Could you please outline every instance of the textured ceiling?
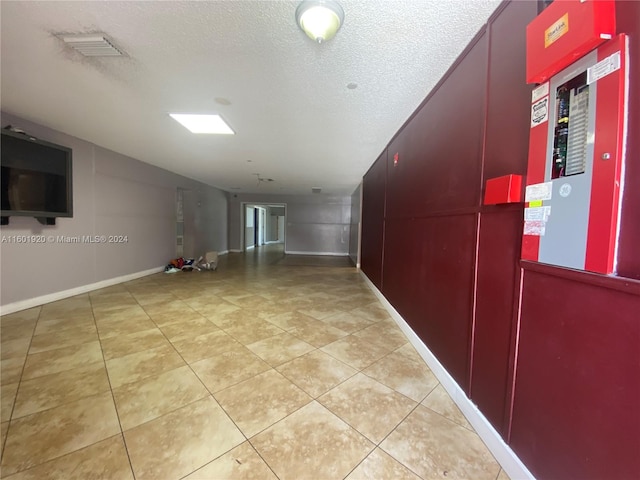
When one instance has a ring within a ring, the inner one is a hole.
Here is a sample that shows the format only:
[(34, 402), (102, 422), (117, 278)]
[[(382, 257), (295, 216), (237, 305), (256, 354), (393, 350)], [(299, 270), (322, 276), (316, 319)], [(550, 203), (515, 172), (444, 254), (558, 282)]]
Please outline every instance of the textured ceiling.
[[(331, 194), (350, 194), (373, 161), (499, 4), (500, 0), (444, 0), (432, 1), (342, 0), (346, 22), (334, 39), (319, 46), (307, 38), (295, 25), (296, 1), (150, 1), (16, 2), (3, 0), (0, 4), (1, 26), (1, 104), (2, 110), (228, 191), (263, 193), (308, 193), (316, 186)], [(85, 33), (103, 31), (129, 56), (113, 58), (86, 58), (64, 46), (54, 33)], [(168, 113), (220, 113), (237, 133), (233, 136), (193, 135), (169, 117)], [(276, 181), (259, 183), (256, 174)], [(357, 83), (357, 89), (347, 89), (348, 83)]]

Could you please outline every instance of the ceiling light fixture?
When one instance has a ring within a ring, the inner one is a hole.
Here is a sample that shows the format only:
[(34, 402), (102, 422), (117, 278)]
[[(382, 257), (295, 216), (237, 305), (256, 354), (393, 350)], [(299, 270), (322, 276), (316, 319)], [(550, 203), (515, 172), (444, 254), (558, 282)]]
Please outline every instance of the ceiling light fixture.
[(233, 135), (235, 133), (222, 118), (218, 115), (183, 114), (178, 114), (170, 113), (169, 115), (193, 133), (218, 134), (226, 134)]
[(311, 39), (320, 43), (327, 41), (334, 37), (344, 21), (344, 12), (341, 6), (335, 0), (305, 0), (296, 8), (296, 20), (298, 25)]

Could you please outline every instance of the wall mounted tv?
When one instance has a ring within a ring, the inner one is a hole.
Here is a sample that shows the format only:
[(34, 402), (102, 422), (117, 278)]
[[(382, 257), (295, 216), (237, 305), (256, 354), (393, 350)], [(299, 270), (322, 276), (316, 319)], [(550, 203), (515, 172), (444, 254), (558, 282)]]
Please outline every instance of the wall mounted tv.
[(72, 198), (72, 149), (40, 140), (19, 131), (10, 130), (9, 127), (1, 130), (0, 160), (1, 170), (0, 174), (1, 190), (1, 210), (2, 224), (7, 225), (9, 216), (29, 216), (37, 218), (40, 223), (54, 226), (56, 217), (73, 217)]

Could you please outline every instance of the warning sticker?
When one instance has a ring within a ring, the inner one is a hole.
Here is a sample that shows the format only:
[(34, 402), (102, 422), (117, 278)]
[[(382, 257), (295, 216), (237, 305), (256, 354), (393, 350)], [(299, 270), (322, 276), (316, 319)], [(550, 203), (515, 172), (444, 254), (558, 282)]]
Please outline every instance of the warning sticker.
[(524, 221), (524, 235), (539, 236), (544, 236), (545, 232), (546, 222), (542, 221), (532, 220), (534, 221)]
[(533, 103), (548, 95), (549, 93), (549, 82), (540, 85), (532, 91), (532, 103)]
[(587, 84), (590, 84), (620, 69), (620, 53), (619, 51), (602, 60), (593, 66), (587, 69)]
[(549, 115), (549, 95), (536, 102), (532, 104), (531, 111), (531, 128), (535, 127), (544, 123), (548, 121)]
[(545, 207), (524, 208), (524, 221), (538, 221), (547, 222), (551, 212), (551, 206), (543, 206)]
[(552, 182), (548, 182), (536, 184), (526, 186), (525, 202), (531, 202), (539, 200), (550, 200), (552, 197)]

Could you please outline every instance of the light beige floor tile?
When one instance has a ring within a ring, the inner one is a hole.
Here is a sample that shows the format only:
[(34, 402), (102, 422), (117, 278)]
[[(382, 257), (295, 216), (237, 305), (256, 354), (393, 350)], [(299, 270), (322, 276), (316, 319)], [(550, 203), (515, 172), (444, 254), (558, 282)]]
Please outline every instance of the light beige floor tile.
[(246, 480), (278, 480), (277, 478), (257, 453), (249, 442), (245, 442), (185, 478), (184, 480), (206, 480), (223, 479)]
[(133, 476), (121, 434), (107, 439), (94, 444), (10, 477), (13, 480), (32, 480), (53, 479), (76, 480), (96, 479), (123, 480), (133, 480)]
[(247, 345), (250, 350), (269, 364), (274, 367), (301, 356), (315, 349), (315, 347), (307, 343), (288, 333), (283, 333), (272, 337)]
[(2, 324), (0, 324), (0, 337), (3, 343), (8, 341), (26, 338), (30, 338), (33, 334), (37, 320), (25, 320), (20, 322), (16, 321), (6, 321), (3, 316)]
[(192, 319), (164, 325), (160, 328), (164, 334), (172, 343), (202, 335), (206, 335), (220, 330), (217, 326), (203, 316), (199, 316), (199, 318)]
[(191, 366), (198, 376), (211, 392), (216, 392), (250, 378), (271, 368), (268, 364), (255, 355), (243, 346), (239, 346), (227, 351), (209, 358), (193, 363)]
[(128, 318), (109, 320), (97, 321), (98, 332), (101, 340), (111, 337), (124, 335), (152, 329), (156, 328), (156, 324), (154, 323), (144, 314), (144, 317), (136, 318)]
[(218, 326), (222, 328), (222, 323), (224, 323), (226, 315), (236, 312), (242, 309), (236, 305), (232, 304), (228, 302), (224, 302), (214, 306), (210, 306), (202, 309), (202, 314), (211, 321)]
[(8, 434), (2, 461), (3, 473), (8, 474), (24, 470), (92, 444), (119, 433), (120, 429), (111, 392), (86, 398), (12, 421)]
[(309, 396), (280, 374), (274, 370), (270, 370), (215, 394), (216, 399), (233, 420), (248, 439), (273, 424), (312, 400)]
[(361, 330), (374, 324), (373, 321), (358, 315), (353, 314), (349, 312), (341, 312), (325, 318), (321, 321), (333, 327), (348, 333), (352, 333)]
[(63, 316), (59, 318), (54, 318), (46, 319), (41, 318), (38, 322), (33, 335), (43, 335), (47, 334), (58, 333), (69, 330), (84, 328), (90, 331), (96, 331), (96, 324), (92, 313), (90, 313), (85, 315), (74, 317)]
[[(0, 424), (0, 455), (1, 457), (3, 450), (4, 452), (4, 447), (8, 429), (9, 427), (9, 422), (4, 422)], [(0, 477), (2, 477), (1, 469), (1, 465), (0, 468)]]
[(374, 363), (362, 372), (367, 375), (410, 398), (418, 402), (424, 399), (439, 383), (436, 377), (421, 359), (415, 361), (399, 352), (395, 351)]
[(226, 301), (230, 303), (234, 304), (242, 308), (261, 309), (268, 309), (274, 306), (273, 302), (265, 298), (258, 295), (249, 295), (247, 296), (239, 296), (235, 297), (231, 296), (223, 296), (222, 298)]
[(6, 315), (0, 316), (0, 326), (7, 326), (15, 324), (22, 324), (26, 322), (35, 322), (38, 318), (43, 307), (38, 306), (30, 309), (23, 310), (13, 313)]
[(19, 382), (22, 374), (24, 364), (26, 359), (26, 355), (23, 356), (15, 357), (0, 360), (0, 384), (3, 386), (12, 383)]
[(331, 316), (343, 312), (340, 308), (336, 307), (333, 301), (329, 301), (325, 302), (319, 301), (314, 300), (314, 302), (311, 306), (297, 309), (302, 313), (318, 320), (321, 320)]
[(85, 397), (93, 396), (101, 393), (108, 392), (110, 388), (104, 363), (100, 361), (65, 371), (22, 381), (19, 390), (14, 409), (13, 418), (18, 418), (75, 401)]
[(422, 402), (422, 405), (442, 415), (452, 421), (468, 429), (474, 430), (465, 417), (446, 391), (442, 385), (438, 385)]
[(2, 342), (0, 346), (0, 359), (6, 359), (14, 357), (23, 357), (27, 354), (31, 340), (30, 336), (25, 337), (11, 340), (2, 339)]
[(262, 319), (266, 320), (280, 328), (286, 331), (289, 331), (297, 327), (303, 327), (310, 322), (318, 321), (297, 311), (285, 311), (285, 312), (266, 314), (262, 312), (258, 312), (258, 314)]
[(373, 344), (394, 350), (409, 342), (407, 338), (404, 334), (395, 324), (393, 325), (386, 322), (378, 322), (353, 334)]
[(289, 333), (318, 348), (325, 346), (341, 338), (345, 337), (347, 333), (331, 326), (321, 321), (307, 317), (307, 320), (306, 320), (288, 331)]
[(422, 480), (418, 476), (380, 449), (376, 448), (370, 455), (347, 476), (345, 480), (379, 480), (383, 479), (398, 480)]
[(301, 480), (334, 479), (343, 478), (373, 450), (374, 445), (352, 428), (315, 401), (313, 401), (250, 440), (258, 452), (281, 480)]
[(365, 306), (361, 307), (351, 310), (351, 313), (355, 314), (376, 322), (390, 318), (389, 314), (383, 306), (379, 302), (375, 301)]
[(12, 410), (14, 406), (15, 401), (19, 383), (14, 383), (12, 384), (2, 385), (0, 392), (1, 401), (0, 406), (0, 410), (1, 422), (5, 422), (11, 419)]
[(152, 320), (155, 323), (160, 327), (177, 323), (201, 320), (203, 316), (199, 313), (184, 304), (178, 309), (168, 309), (161, 312), (149, 313)]
[(209, 393), (188, 366), (184, 366), (158, 375), (149, 377), (134, 383), (130, 383), (114, 389), (113, 392), (122, 428), (127, 430), (184, 406), (209, 395)]
[(97, 306), (92, 309), (99, 328), (101, 322), (115, 322), (134, 323), (145, 320), (149, 318), (143, 308), (131, 297), (129, 302), (120, 300), (117, 304), (110, 303), (102, 307)]
[(233, 337), (239, 342), (246, 345), (283, 333), (283, 330), (266, 321), (257, 318), (252, 320), (248, 320), (236, 323), (229, 327), (225, 327), (224, 331)]
[(411, 344), (407, 343), (394, 351), (394, 354), (398, 354), (403, 356), (408, 359), (421, 364), (426, 364), (424, 360)]
[(378, 443), (396, 427), (411, 411), (418, 404), (412, 400), (360, 373), (347, 380), (319, 398), (319, 402), (374, 443)]
[(494, 480), (498, 474), (500, 467), (477, 435), (420, 405), (380, 444), (381, 448), (423, 478), (466, 478)]
[(172, 346), (168, 345), (164, 346), (139, 352), (121, 357), (116, 358), (106, 361), (107, 368), (112, 388), (116, 388), (125, 384), (136, 382), (145, 378), (165, 372), (179, 367), (186, 364)]
[(234, 309), (229, 308), (219, 312), (215, 315), (209, 315), (206, 317), (211, 319), (210, 321), (222, 329), (226, 329), (238, 325), (243, 325), (249, 322), (260, 320), (260, 311), (258, 310), (251, 309), (234, 306)]
[(87, 364), (99, 362), (103, 360), (101, 347), (98, 341), (91, 342), (43, 352), (28, 355), (24, 369), (23, 376), (24, 380), (29, 379), (73, 369)]
[(66, 329), (62, 331), (35, 335), (32, 339), (28, 354), (38, 353), (70, 346), (98, 341), (97, 331), (94, 324), (90, 323), (86, 323), (73, 328)]
[(209, 396), (125, 432), (126, 443), (135, 475), (137, 480), (178, 479), (193, 472), (243, 442), (245, 438), (216, 402)]
[(359, 370), (364, 369), (390, 352), (387, 348), (372, 344), (358, 337), (350, 335), (323, 347), (322, 350), (343, 362)]
[(170, 344), (163, 334), (157, 327), (151, 329), (124, 335), (120, 335), (103, 339), (101, 341), (102, 348), (105, 360), (109, 360), (145, 350), (167, 346)]
[(242, 346), (235, 339), (220, 329), (211, 333), (173, 342), (174, 347), (175, 347), (187, 363), (191, 364), (206, 358), (208, 358)]
[(312, 397), (316, 398), (342, 382), (348, 378), (356, 374), (356, 370), (325, 353), (319, 350), (316, 350), (277, 367), (277, 370)]

